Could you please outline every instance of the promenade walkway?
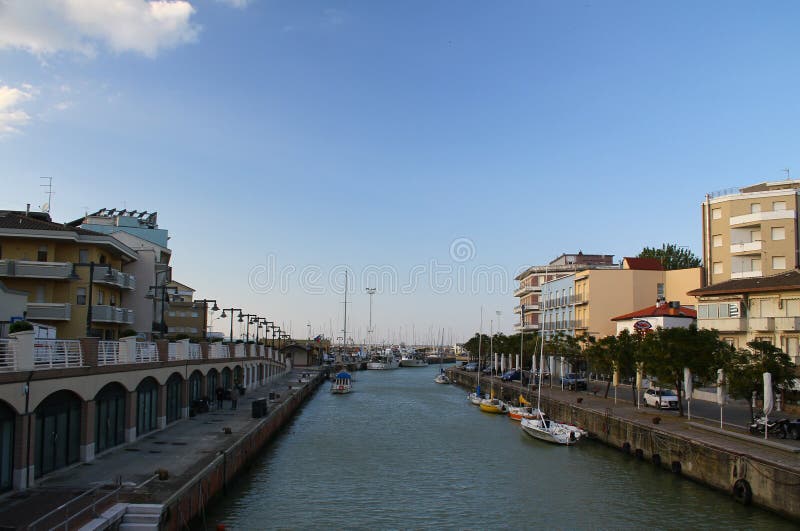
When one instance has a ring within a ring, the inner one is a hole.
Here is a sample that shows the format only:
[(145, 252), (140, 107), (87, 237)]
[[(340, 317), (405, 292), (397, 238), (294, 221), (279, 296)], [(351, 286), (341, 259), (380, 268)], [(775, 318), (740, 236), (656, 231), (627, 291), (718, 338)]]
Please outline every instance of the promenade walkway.
[[(304, 368), (290, 371), (264, 386), (250, 389), (239, 400), (237, 410), (231, 410), (231, 401), (225, 401), (223, 408), (200, 414), (183, 421), (177, 422), (128, 444), (122, 445), (101, 454), (90, 463), (81, 463), (50, 474), (37, 481), (36, 487), (23, 492), (9, 493), (0, 498), (0, 530), (20, 529), (69, 500), (95, 487), (100, 487), (102, 492), (108, 492), (115, 485), (121, 485), (119, 500), (137, 503), (161, 503), (207, 465), (217, 455), (226, 449), (242, 434), (261, 419), (252, 419), (251, 404), (257, 398), (267, 398), (271, 392), (278, 397), (270, 403), (269, 411), (307, 384), (300, 382), (302, 374), (310, 371)], [(92, 497), (88, 495), (83, 504), (79, 503), (71, 508), (71, 515), (91, 501)], [(154, 476), (157, 469), (167, 470), (168, 479), (162, 480)], [(230, 433), (225, 433), (225, 428), (230, 428)]]

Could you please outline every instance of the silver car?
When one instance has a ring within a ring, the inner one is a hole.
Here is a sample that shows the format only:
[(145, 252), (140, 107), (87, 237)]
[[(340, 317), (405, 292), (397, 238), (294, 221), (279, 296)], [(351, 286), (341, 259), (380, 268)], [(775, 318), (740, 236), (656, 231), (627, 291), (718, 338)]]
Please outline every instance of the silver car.
[(644, 398), (645, 406), (667, 409), (678, 409), (678, 397), (674, 391), (667, 389), (648, 389), (644, 394)]

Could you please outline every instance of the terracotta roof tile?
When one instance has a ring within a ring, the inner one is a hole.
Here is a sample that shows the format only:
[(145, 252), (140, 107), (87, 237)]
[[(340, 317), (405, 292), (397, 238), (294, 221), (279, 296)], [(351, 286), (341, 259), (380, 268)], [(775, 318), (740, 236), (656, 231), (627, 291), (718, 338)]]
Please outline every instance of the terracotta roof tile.
[(664, 267), (658, 259), (654, 258), (625, 257), (623, 262), (627, 263), (629, 269), (636, 270), (648, 270), (663, 271)]
[(615, 321), (637, 318), (670, 316), (675, 317), (696, 318), (698, 313), (694, 309), (684, 306), (677, 308), (672, 308), (666, 303), (658, 307), (655, 305), (626, 314), (615, 317), (610, 320)]
[(779, 291), (793, 289), (800, 289), (800, 271), (795, 269), (782, 273), (764, 277), (729, 280), (688, 292), (688, 295), (697, 296), (748, 293), (755, 292), (760, 292)]
[(0, 211), (0, 228), (30, 230), (44, 230), (70, 232), (87, 235), (103, 235), (100, 233), (76, 227), (72, 227), (46, 220), (11, 211)]

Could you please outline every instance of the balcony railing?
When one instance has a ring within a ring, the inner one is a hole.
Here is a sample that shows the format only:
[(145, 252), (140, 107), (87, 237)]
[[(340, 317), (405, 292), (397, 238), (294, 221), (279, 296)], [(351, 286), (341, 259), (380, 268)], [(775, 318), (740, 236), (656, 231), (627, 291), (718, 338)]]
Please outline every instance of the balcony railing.
[(152, 342), (135, 342), (135, 357), (132, 361), (136, 363), (146, 363), (159, 361), (157, 345)]
[(98, 366), (111, 365), (117, 365), (123, 363), (120, 356), (120, 342), (116, 341), (100, 341), (98, 345)]
[(188, 359), (196, 360), (202, 358), (201, 345), (194, 343), (189, 343), (188, 346), (187, 355)]
[(36, 340), (34, 343), (34, 369), (45, 369), (79, 367), (83, 365), (83, 361), (81, 348), (79, 340)]
[(541, 286), (520, 286), (515, 290), (513, 296), (517, 297), (521, 296), (525, 294), (530, 293), (541, 290)]
[(94, 283), (116, 286), (123, 289), (135, 290), (136, 286), (135, 278), (133, 275), (119, 271), (115, 269), (95, 265), (94, 269), (93, 280)]
[(766, 221), (781, 219), (794, 219), (795, 215), (795, 210), (780, 210), (776, 211), (766, 211), (730, 217), (729, 225), (757, 224)]
[(28, 303), (26, 308), (27, 318), (34, 321), (41, 320), (47, 321), (52, 320), (63, 320), (67, 321), (71, 319), (71, 304), (67, 303)]
[(130, 309), (106, 305), (92, 305), (92, 322), (101, 322), (125, 324), (133, 324), (134, 320), (134, 311)]
[(800, 331), (800, 317), (775, 317), (775, 329), (783, 331)]
[(715, 329), (721, 332), (742, 332), (747, 330), (747, 318), (738, 318), (698, 319), (698, 328), (705, 329)]
[(0, 372), (8, 372), (16, 370), (16, 345), (17, 341), (14, 339), (0, 339)]
[(731, 244), (730, 249), (730, 253), (744, 253), (746, 252), (751, 253), (760, 251), (762, 247), (762, 241), (760, 240), (750, 242), (744, 242)]
[(730, 276), (732, 280), (733, 279), (754, 278), (758, 278), (763, 276), (763, 272), (760, 270), (752, 270), (750, 271), (746, 271), (732, 272)]
[(750, 318), (748, 325), (750, 330), (759, 331), (773, 331), (775, 327), (774, 317), (762, 317), (758, 318)]
[(173, 361), (177, 360), (179, 359), (178, 354), (178, 344), (176, 343), (172, 343), (172, 342), (168, 344), (168, 360)]
[(71, 263), (59, 262), (51, 262), (20, 260), (7, 260), (0, 260), (0, 277), (33, 278), (56, 279), (65, 280), (71, 277), (73, 270)]
[(211, 343), (209, 346), (209, 358), (220, 359), (229, 358), (229, 352), (227, 344), (219, 343)]

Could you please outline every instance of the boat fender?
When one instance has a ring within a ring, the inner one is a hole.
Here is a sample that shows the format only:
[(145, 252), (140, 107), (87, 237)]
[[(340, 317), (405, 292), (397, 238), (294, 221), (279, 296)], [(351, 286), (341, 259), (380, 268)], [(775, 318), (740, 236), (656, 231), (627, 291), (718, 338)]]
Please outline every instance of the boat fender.
[(743, 479), (740, 479), (735, 482), (733, 486), (732, 493), (734, 500), (744, 505), (749, 505), (752, 501), (752, 491), (750, 486), (747, 480)]
[(661, 465), (661, 458), (659, 454), (653, 454), (651, 458), (654, 465), (658, 467), (662, 466)]
[(673, 461), (671, 464), (671, 471), (676, 474), (680, 474), (681, 472), (681, 463), (678, 461)]

